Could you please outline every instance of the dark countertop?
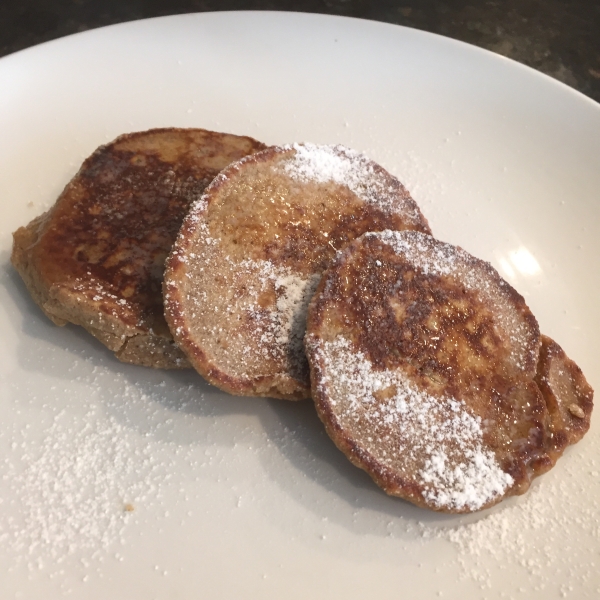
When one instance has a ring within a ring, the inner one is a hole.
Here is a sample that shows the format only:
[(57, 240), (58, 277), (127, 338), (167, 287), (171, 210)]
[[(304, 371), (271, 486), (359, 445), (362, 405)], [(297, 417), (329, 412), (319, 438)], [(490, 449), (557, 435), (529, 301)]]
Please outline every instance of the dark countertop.
[(404, 25), (444, 35), (494, 51), (537, 69), (569, 85), (600, 102), (600, 2), (596, 0), (379, 0), (298, 0), (294, 2), (278, 0), (26, 0), (0, 0), (0, 56), (49, 40), (85, 30), (121, 22), (171, 14), (223, 10), (290, 10), (350, 16)]

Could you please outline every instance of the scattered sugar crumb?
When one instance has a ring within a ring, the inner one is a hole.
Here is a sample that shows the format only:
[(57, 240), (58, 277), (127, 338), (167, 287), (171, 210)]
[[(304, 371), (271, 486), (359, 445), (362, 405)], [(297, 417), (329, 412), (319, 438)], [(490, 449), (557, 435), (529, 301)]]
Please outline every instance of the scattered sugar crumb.
[[(146, 393), (123, 377), (95, 366), (86, 374), (76, 377), (77, 384), (88, 385), (89, 398), (77, 395), (71, 408), (54, 409), (50, 403), (42, 406), (40, 416), (49, 421), (40, 433), (32, 434), (29, 429), (5, 429), (4, 434), (10, 441), (2, 463), (2, 493), (0, 519), (0, 548), (10, 552), (17, 564), (24, 564), (31, 572), (46, 568), (58, 568), (69, 556), (76, 555), (98, 558), (116, 544), (122, 544), (124, 532), (136, 506), (151, 503), (160, 503), (161, 491), (169, 483), (172, 457), (166, 452), (156, 455), (152, 434), (158, 434), (171, 426), (171, 419), (156, 420), (153, 415), (164, 394), (164, 387), (157, 385), (156, 392)], [(98, 404), (93, 398), (105, 383), (104, 377), (109, 377), (120, 392), (113, 402), (133, 410), (142, 410), (151, 426), (152, 435), (141, 437), (120, 417), (112, 416), (111, 403)], [(200, 395), (196, 389), (185, 386), (173, 389), (182, 400), (181, 409)], [(80, 368), (76, 360), (71, 369), (75, 373)], [(51, 385), (50, 392), (56, 395), (60, 390)]]
[[(588, 552), (592, 548), (598, 548), (600, 541), (600, 524), (598, 520), (598, 502), (584, 482), (580, 489), (574, 489), (569, 482), (570, 473), (563, 472), (559, 481), (540, 480), (523, 496), (501, 504), (475, 522), (449, 526), (418, 523), (423, 540), (440, 539), (450, 542), (458, 552), (457, 562), (463, 579), (475, 581), (484, 589), (491, 590), (498, 584), (498, 570), (511, 575), (511, 579), (518, 580), (519, 575), (526, 577), (528, 590), (545, 590), (551, 595), (560, 589), (561, 597), (594, 598), (591, 585), (597, 581), (597, 554)], [(566, 468), (561, 460), (555, 469)], [(510, 581), (501, 585), (509, 590)], [(568, 582), (561, 586), (557, 582)]]

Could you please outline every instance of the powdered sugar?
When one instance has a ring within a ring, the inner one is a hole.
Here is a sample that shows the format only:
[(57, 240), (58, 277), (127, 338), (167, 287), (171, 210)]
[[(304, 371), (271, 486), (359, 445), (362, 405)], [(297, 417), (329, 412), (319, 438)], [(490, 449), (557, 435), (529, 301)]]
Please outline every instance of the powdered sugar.
[(405, 256), (407, 260), (426, 275), (448, 275), (457, 269), (457, 256), (461, 251), (456, 247), (438, 242), (432, 243), (432, 237), (414, 232), (401, 232), (389, 230), (379, 232), (371, 232), (366, 234), (367, 237), (374, 237), (391, 246), (396, 254)]
[[(96, 557), (101, 560), (110, 548), (114, 552), (121, 544), (130, 519), (135, 519), (140, 507), (160, 504), (161, 493), (168, 484), (174, 458), (180, 451), (175, 444), (157, 444), (157, 439), (172, 426), (169, 413), (161, 405), (167, 392), (179, 399), (181, 408), (200, 395), (197, 386), (156, 384), (156, 370), (135, 386), (128, 382), (128, 376), (110, 369), (70, 358), (71, 368), (56, 371), (72, 378), (64, 388), (55, 378), (41, 396), (28, 398), (29, 392), (2, 406), (6, 412), (13, 415), (14, 423), (4, 428), (3, 435), (8, 448), (3, 452), (0, 502), (4, 511), (0, 514), (0, 554), (7, 549), (32, 571), (67, 562), (73, 565), (73, 557), (81, 557), (83, 566)], [(36, 416), (32, 427), (17, 425), (22, 413)], [(148, 430), (141, 436), (135, 429), (148, 426)], [(98, 353), (95, 364), (101, 364), (104, 358)], [(133, 426), (126, 415), (132, 415)]]
[[(483, 590), (507, 586), (503, 579), (509, 571), (514, 584), (524, 577), (529, 590), (545, 591), (538, 597), (556, 597), (591, 598), (598, 594), (596, 554), (588, 550), (597, 547), (600, 536), (597, 495), (593, 492), (598, 486), (598, 471), (594, 459), (586, 458), (580, 453), (572, 453), (570, 464), (561, 464), (562, 474), (549, 473), (524, 496), (504, 503), (475, 522), (457, 522), (448, 526), (420, 523), (421, 536), (429, 543), (432, 538), (446, 540), (453, 544), (458, 553), (457, 559), (463, 579), (477, 581)], [(557, 581), (563, 582), (559, 589)]]
[[(267, 260), (246, 260), (234, 265), (236, 272), (251, 272), (258, 280), (259, 285), (254, 289), (248, 289), (249, 302), (246, 309), (260, 325), (260, 338), (253, 340), (258, 343), (260, 352), (269, 352), (275, 356), (288, 362), (291, 373), (296, 376), (306, 369), (306, 360), (304, 352), (303, 341), (306, 325), (306, 316), (308, 304), (321, 277), (317, 274), (305, 277), (284, 266), (277, 266)], [(256, 304), (259, 295), (269, 284), (274, 287), (276, 299), (274, 306), (262, 308)]]
[[(86, 296), (94, 302), (104, 303), (103, 308), (116, 319), (122, 318), (122, 314), (113, 306), (117, 305), (123, 311), (127, 311), (127, 315), (133, 315), (137, 318), (136, 327), (144, 327), (144, 319), (136, 313), (135, 308), (131, 302), (125, 298), (112, 292), (111, 285), (92, 276), (89, 270), (87, 279), (83, 280), (80, 278), (75, 278), (72, 286), (72, 291), (77, 293), (78, 297), (76, 301), (81, 302), (81, 296)], [(103, 312), (99, 311), (96, 318), (101, 323), (104, 319)], [(110, 328), (111, 324), (109, 323), (104, 325)]]
[(399, 191), (403, 187), (390, 175), (381, 170), (376, 170), (374, 163), (358, 152), (339, 145), (331, 146), (322, 146), (306, 143), (286, 146), (282, 149), (294, 149), (294, 154), (283, 162), (281, 168), (290, 178), (303, 182), (309, 181), (319, 183), (332, 182), (346, 186), (360, 198), (364, 201), (377, 206), (383, 210), (390, 212), (396, 210), (400, 199)]
[(275, 288), (277, 295), (277, 317), (281, 322), (280, 333), (276, 339), (276, 343), (289, 343), (291, 339), (302, 345), (306, 325), (307, 307), (320, 278), (319, 274), (313, 274), (307, 279), (302, 277), (288, 269), (280, 269), (280, 273), (275, 279)]
[[(130, 446), (122, 426), (115, 422), (102, 422), (98, 415), (89, 415), (81, 431), (71, 431), (62, 423), (61, 414), (57, 416), (45, 434), (39, 455), (27, 461), (25, 471), (10, 474), (11, 484), (21, 497), (24, 521), (18, 532), (12, 530), (13, 544), (24, 554), (39, 554), (58, 559), (76, 550), (107, 548), (119, 536), (127, 517), (123, 508), (126, 502), (137, 502), (139, 494), (147, 483), (143, 474), (151, 466), (150, 457), (133, 450)], [(130, 485), (134, 474), (138, 485)]]
[(477, 510), (502, 495), (513, 482), (512, 477), (501, 470), (492, 451), (484, 446), (480, 418), (471, 414), (463, 403), (450, 397), (434, 397), (416, 388), (400, 371), (376, 370), (362, 353), (353, 349), (350, 341), (342, 337), (330, 342), (323, 342), (309, 336), (307, 342), (321, 366), (318, 386), (342, 428), (350, 433), (358, 444), (385, 469), (402, 473), (403, 477), (414, 476), (425, 501), (435, 507), (456, 510)]
[(358, 177), (363, 174), (372, 175), (372, 170), (368, 168), (368, 160), (356, 151), (339, 146), (320, 146), (312, 144), (294, 144), (290, 147), (296, 151), (293, 157), (285, 162), (283, 166), (285, 172), (295, 179), (302, 181), (313, 181), (319, 183), (324, 183), (330, 181), (356, 187)]

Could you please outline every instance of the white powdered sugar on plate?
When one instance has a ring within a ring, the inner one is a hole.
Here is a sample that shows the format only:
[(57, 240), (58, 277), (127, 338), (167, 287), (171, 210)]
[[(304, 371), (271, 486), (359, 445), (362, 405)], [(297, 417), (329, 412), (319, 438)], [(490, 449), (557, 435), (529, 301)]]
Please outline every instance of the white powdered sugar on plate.
[[(502, 585), (502, 577), (509, 573), (513, 582), (525, 577), (531, 588), (544, 593), (544, 597), (593, 598), (600, 593), (597, 572), (597, 553), (591, 553), (586, 549), (597, 546), (600, 536), (600, 526), (597, 519), (598, 503), (596, 495), (589, 493), (591, 487), (596, 488), (599, 476), (595, 459), (586, 458), (582, 452), (576, 451), (570, 455), (573, 460), (570, 465), (562, 465), (563, 474), (550, 473), (542, 480), (537, 481), (525, 495), (497, 506), (488, 514), (482, 515), (474, 522), (463, 522), (463, 516), (454, 525), (418, 524), (423, 540), (441, 539), (450, 542), (458, 552), (457, 561), (461, 571), (461, 579), (476, 581), (483, 590), (490, 591)], [(573, 483), (580, 478), (588, 481), (583, 485)], [(556, 586), (556, 574), (564, 584)]]
[[(138, 501), (138, 495), (148, 483), (146, 470), (151, 469), (151, 457), (144, 451), (135, 450), (129, 445), (125, 429), (115, 421), (105, 421), (98, 415), (88, 414), (81, 430), (71, 431), (58, 414), (46, 432), (37, 457), (25, 454), (23, 461), (26, 467), (21, 472), (9, 471), (12, 489), (18, 490), (22, 503), (23, 520), (18, 529), (4, 523), (5, 536), (24, 555), (50, 556), (54, 559), (60, 559), (76, 550), (108, 548), (119, 537), (127, 519), (128, 509)], [(132, 477), (137, 480), (137, 484), (131, 485)]]
[(471, 414), (462, 401), (447, 397), (435, 397), (417, 388), (399, 371), (376, 370), (362, 352), (353, 349), (350, 341), (340, 336), (335, 341), (323, 342), (306, 339), (322, 366), (318, 386), (342, 428), (371, 456), (384, 468), (403, 473), (404, 477), (415, 479), (425, 501), (434, 507), (455, 510), (478, 510), (503, 494), (513, 483), (512, 477), (501, 469), (492, 451), (484, 445), (480, 417)]
[[(173, 384), (168, 388), (165, 381), (154, 385), (142, 380), (140, 385), (130, 383), (127, 377), (108, 368), (74, 360), (70, 371), (77, 376), (62, 389), (55, 384), (48, 386), (47, 397), (59, 399), (46, 403), (36, 397), (15, 403), (15, 415), (35, 410), (38, 417), (38, 427), (4, 428), (1, 436), (6, 446), (3, 456), (0, 484), (0, 555), (8, 553), (15, 557), (15, 566), (22, 565), (32, 572), (58, 568), (62, 564), (73, 564), (73, 557), (79, 557), (83, 568), (95, 561), (103, 561), (109, 551), (118, 561), (128, 525), (139, 521), (141, 509), (158, 508), (173, 471), (173, 460), (182, 453), (177, 444), (156, 442), (173, 426), (171, 417), (185, 418), (183, 409), (201, 395), (195, 386)], [(165, 397), (169, 391), (180, 403), (171, 414), (164, 408)]]

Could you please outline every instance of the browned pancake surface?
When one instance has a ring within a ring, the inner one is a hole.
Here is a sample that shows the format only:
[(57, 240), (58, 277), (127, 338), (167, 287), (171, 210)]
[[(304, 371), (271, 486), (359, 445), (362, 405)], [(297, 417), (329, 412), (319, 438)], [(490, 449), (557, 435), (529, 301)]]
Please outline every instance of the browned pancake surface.
[(309, 397), (310, 387), (303, 343), (306, 306), (324, 269), (335, 254), (349, 242), (366, 231), (389, 229), (413, 229), (429, 233), (429, 228), (415, 203), (400, 182), (381, 167), (357, 153), (341, 147), (296, 145), (267, 149), (228, 167), (213, 182), (202, 199), (191, 209), (167, 263), (165, 282), (166, 316), (175, 338), (200, 373), (217, 386), (234, 394), (299, 399)]
[(414, 232), (367, 234), (349, 246), (326, 273), (309, 308), (307, 346), (316, 407), (331, 437), (356, 465), (366, 470), (384, 490), (422, 506), (449, 512), (467, 512), (493, 505), (505, 496), (526, 491), (532, 478), (549, 469), (557, 458), (549, 432), (549, 412), (535, 380), (541, 342), (537, 322), (518, 293), (503, 280), (491, 266), (459, 249)]
[(67, 186), (52, 209), (15, 233), (12, 260), (36, 301), (56, 324), (72, 322), (83, 326), (112, 350), (123, 361), (159, 367), (182, 367), (190, 365), (184, 355), (174, 344), (163, 315), (162, 286), (164, 262), (192, 200), (197, 199), (219, 171), (230, 163), (265, 146), (250, 138), (195, 129), (157, 129), (120, 136), (112, 143), (101, 147), (84, 162), (79, 172)]
[(536, 381), (545, 399), (549, 414), (549, 452), (554, 456), (559, 457), (567, 446), (578, 442), (589, 429), (591, 415), (593, 407), (593, 390), (585, 378), (580, 368), (568, 357), (560, 346), (547, 336), (542, 335), (542, 343), (536, 377)]

